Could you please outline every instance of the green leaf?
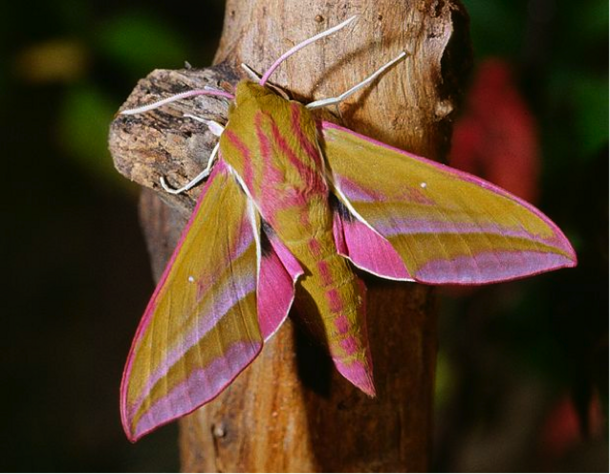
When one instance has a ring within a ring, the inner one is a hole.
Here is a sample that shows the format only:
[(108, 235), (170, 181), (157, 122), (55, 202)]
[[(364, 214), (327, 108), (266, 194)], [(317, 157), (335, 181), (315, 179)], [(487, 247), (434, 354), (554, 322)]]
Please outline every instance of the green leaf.
[(583, 75), (573, 82), (572, 89), (576, 118), (576, 126), (583, 152), (588, 153), (598, 152), (600, 148), (608, 143), (608, 131), (609, 127), (608, 112), (609, 95), (608, 84), (608, 78), (597, 77), (590, 74), (588, 75)]
[(107, 22), (96, 35), (95, 42), (101, 53), (105, 55), (113, 62), (119, 64), (132, 75), (138, 78), (156, 68), (178, 68), (183, 66), (185, 60), (189, 59), (187, 44), (180, 33), (168, 26), (166, 21), (149, 14), (138, 11), (133, 11), (122, 15)]
[(480, 57), (492, 55), (496, 56), (513, 57), (517, 56), (522, 46), (521, 41), (525, 27), (526, 6), (521, 2), (504, 2), (485, 0), (464, 0), (470, 19), (471, 34), (476, 57)]
[(59, 113), (58, 130), (60, 145), (68, 155), (89, 172), (97, 177), (101, 177), (113, 183), (125, 181), (114, 169), (107, 144), (108, 134), (108, 127), (113, 118), (114, 112), (118, 107), (95, 86), (89, 83), (78, 86), (72, 87), (66, 91), (66, 95)]

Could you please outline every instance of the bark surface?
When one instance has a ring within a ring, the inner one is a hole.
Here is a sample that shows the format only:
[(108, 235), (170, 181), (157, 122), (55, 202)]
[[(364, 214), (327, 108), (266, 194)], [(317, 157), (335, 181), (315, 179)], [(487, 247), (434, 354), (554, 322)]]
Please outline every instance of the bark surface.
[[(182, 420), (180, 442), (183, 471), (215, 472), (380, 472), (425, 471), (431, 451), (434, 370), (437, 338), (433, 295), (427, 287), (366, 277), (369, 334), (373, 356), (377, 399), (366, 397), (337, 374), (323, 348), (316, 347), (289, 320), (272, 339), (255, 362), (213, 402)], [(431, 159), (443, 160), (448, 148), (453, 115), (471, 62), (466, 13), (457, 1), (429, 1), (362, 0), (355, 2), (319, 0), (304, 2), (273, 0), (227, 1), (224, 29), (214, 68), (153, 72), (138, 85), (123, 107), (146, 104), (177, 92), (208, 85), (229, 90), (243, 75), (238, 66), (242, 61), (261, 73), (291, 46), (356, 14), (359, 18), (348, 28), (303, 50), (284, 63), (270, 79), (297, 99), (306, 101), (339, 95), (404, 50), (411, 55), (367, 88), (333, 110), (336, 121), (356, 131)], [(153, 191), (142, 193), (141, 212), (155, 275), (159, 277), (200, 190), (196, 188), (182, 196), (167, 196), (158, 185), (160, 175), (178, 187), (203, 168), (216, 140), (204, 124), (181, 116), (188, 113), (224, 122), (227, 102), (217, 98), (199, 97), (135, 116), (117, 116), (111, 127), (110, 144), (118, 171)]]

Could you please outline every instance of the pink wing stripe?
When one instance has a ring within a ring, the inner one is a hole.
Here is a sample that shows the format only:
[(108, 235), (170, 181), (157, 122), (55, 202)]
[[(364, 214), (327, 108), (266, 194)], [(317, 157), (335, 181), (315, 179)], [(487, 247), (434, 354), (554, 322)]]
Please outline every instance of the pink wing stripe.
[[(420, 267), (417, 272), (417, 280), (425, 283), (434, 284), (472, 285), (501, 282), (515, 278), (515, 268), (520, 268), (520, 272), (529, 275), (534, 275), (546, 272), (550, 268), (559, 268), (572, 265), (572, 259), (556, 254), (518, 250), (520, 251), (498, 253), (490, 252), (483, 252), (467, 257), (457, 257), (450, 260), (433, 260)], [(455, 270), (459, 268), (459, 277)]]
[(281, 243), (277, 237), (267, 235), (271, 244), (271, 249), (265, 249), (265, 253), (261, 258), (261, 264), (259, 272), (257, 303), (258, 316), (261, 333), (266, 342), (277, 330), (286, 318), (294, 299), (296, 281), (303, 272), (298, 262), (285, 246)]
[(438, 220), (410, 219), (406, 217), (399, 218), (386, 216), (374, 222), (375, 228), (381, 234), (389, 238), (398, 235), (429, 234), (440, 233), (455, 233), (459, 234), (480, 233), (517, 238), (521, 238), (547, 245), (556, 245), (561, 248), (561, 240), (556, 234), (551, 237), (545, 236), (539, 236), (522, 229), (513, 228), (513, 229), (500, 228), (492, 224), (486, 225), (475, 223), (469, 223), (443, 222)]
[(133, 435), (134, 440), (138, 439), (151, 431), (176, 419), (192, 412), (205, 403), (216, 397), (224, 388), (230, 384), (241, 371), (246, 366), (253, 360), (261, 349), (262, 345), (256, 346), (248, 343), (238, 342), (229, 347), (223, 357), (215, 360), (203, 369), (194, 370), (185, 381), (175, 387), (171, 392), (151, 406), (138, 422)]
[[(375, 229), (382, 235), (389, 238), (398, 235), (403, 235), (445, 233), (482, 233), (500, 235), (509, 237), (522, 238), (539, 242), (545, 244), (552, 244), (562, 247), (562, 241), (556, 233), (552, 238), (539, 236), (518, 228), (506, 229), (493, 224), (483, 224), (472, 222), (446, 222), (436, 219), (420, 219), (410, 216), (385, 215), (377, 217), (374, 224)], [(334, 176), (335, 183), (343, 193), (351, 199), (361, 202), (384, 202), (388, 200), (380, 193), (373, 195), (371, 191), (363, 189), (353, 182), (340, 176)], [(424, 203), (424, 198), (416, 195), (411, 190), (408, 200), (434, 205), (432, 201)], [(549, 222), (546, 217), (544, 222)]]
[(412, 280), (401, 257), (387, 240), (354, 216), (349, 219), (343, 218), (340, 211), (334, 210), (333, 231), (338, 253), (350, 259), (356, 266), (373, 274), (381, 277), (399, 280)]

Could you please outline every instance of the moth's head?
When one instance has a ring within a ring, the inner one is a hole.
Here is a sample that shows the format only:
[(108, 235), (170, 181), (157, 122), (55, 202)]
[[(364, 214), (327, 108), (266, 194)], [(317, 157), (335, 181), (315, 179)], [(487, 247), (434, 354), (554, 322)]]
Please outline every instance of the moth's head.
[(278, 95), (267, 86), (262, 86), (255, 82), (247, 80), (243, 80), (236, 86), (235, 101), (236, 105), (239, 106), (250, 100), (259, 100), (264, 97), (271, 95)]

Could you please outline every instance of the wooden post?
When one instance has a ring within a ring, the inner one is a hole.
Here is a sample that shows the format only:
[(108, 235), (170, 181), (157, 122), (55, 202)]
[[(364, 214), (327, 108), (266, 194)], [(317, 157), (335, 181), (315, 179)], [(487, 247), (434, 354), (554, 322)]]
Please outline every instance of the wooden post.
[[(256, 361), (216, 400), (181, 421), (180, 444), (183, 470), (209, 472), (426, 471), (431, 451), (433, 389), (437, 332), (431, 289), (410, 283), (394, 283), (366, 277), (369, 328), (378, 397), (370, 400), (338, 375), (326, 355), (288, 322), (267, 345)], [(382, 141), (434, 159), (443, 159), (449, 144), (452, 117), (470, 59), (466, 14), (457, 0), (383, 0), (337, 1), (227, 0), (223, 34), (215, 62), (218, 66), (206, 70), (156, 71), (140, 83), (125, 106), (147, 103), (176, 91), (209, 84), (220, 86), (237, 81), (241, 61), (261, 72), (293, 45), (355, 14), (359, 18), (345, 30), (306, 48), (288, 60), (271, 79), (299, 99), (328, 98), (344, 91), (404, 50), (411, 56), (339, 108), (342, 124)], [(215, 139), (201, 124), (180, 118), (183, 111), (218, 119), (225, 114), (222, 102), (202, 96), (188, 104), (181, 103), (137, 117), (117, 117), (111, 128), (110, 143), (118, 170), (144, 185), (158, 189), (158, 176), (168, 175), (180, 183), (195, 175), (204, 164)], [(162, 206), (153, 192), (144, 193), (141, 210), (157, 277), (198, 194), (197, 189), (184, 196), (171, 198), (159, 193), (172, 207)]]

